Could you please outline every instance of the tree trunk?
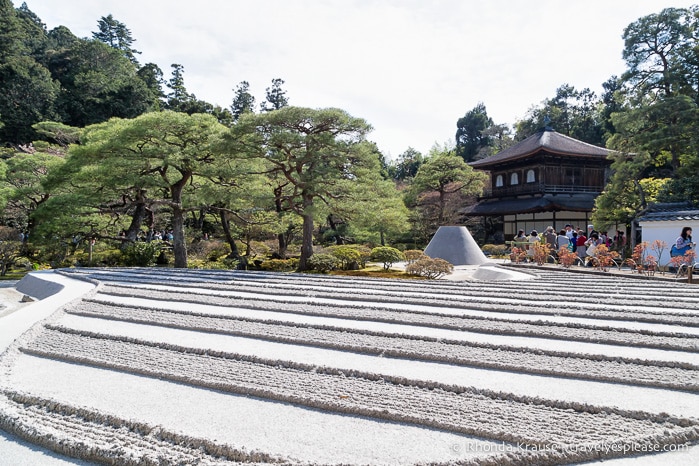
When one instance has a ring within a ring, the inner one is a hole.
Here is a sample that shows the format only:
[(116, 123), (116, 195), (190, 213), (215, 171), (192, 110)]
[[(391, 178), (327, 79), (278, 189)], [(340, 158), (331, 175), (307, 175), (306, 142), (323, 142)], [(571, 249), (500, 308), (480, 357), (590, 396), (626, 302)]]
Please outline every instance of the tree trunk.
[(304, 196), (303, 204), (304, 208), (302, 216), (303, 220), (302, 237), (302, 243), (301, 252), (298, 269), (300, 271), (308, 270), (307, 260), (313, 255), (313, 233), (314, 225), (312, 212), (313, 202), (313, 197)]
[(240, 255), (237, 246), (233, 237), (232, 236), (230, 228), (230, 222), (227, 213), (222, 211), (221, 214), (221, 223), (225, 238), (231, 250), (229, 257), (236, 260), (240, 259)]
[[(287, 247), (288, 247), (285, 234), (280, 232), (277, 236), (278, 244), (278, 254), (281, 259), (286, 259)], [(281, 198), (282, 192), (282, 187), (278, 187), (274, 189), (275, 201), (275, 210), (280, 217), (283, 211)]]
[(286, 259), (287, 253), (287, 246), (286, 237), (284, 233), (281, 233), (277, 235), (278, 243), (278, 255), (280, 259)]
[(182, 208), (182, 190), (186, 183), (188, 177), (184, 177), (181, 181), (171, 187), (173, 240), (174, 268), (187, 268), (187, 253), (184, 223), (184, 212)]
[(141, 231), (141, 228), (143, 224), (143, 221), (146, 215), (146, 207), (144, 202), (140, 199), (138, 199), (134, 212), (133, 211), (131, 222), (126, 232), (125, 239), (122, 243), (121, 247), (122, 249), (130, 243), (136, 242), (138, 239), (138, 235)]
[(334, 236), (336, 243), (336, 245), (342, 245), (344, 244), (344, 240), (340, 233), (338, 232), (336, 223), (334, 222), (332, 214), (327, 215), (327, 220), (330, 227), (335, 233)]

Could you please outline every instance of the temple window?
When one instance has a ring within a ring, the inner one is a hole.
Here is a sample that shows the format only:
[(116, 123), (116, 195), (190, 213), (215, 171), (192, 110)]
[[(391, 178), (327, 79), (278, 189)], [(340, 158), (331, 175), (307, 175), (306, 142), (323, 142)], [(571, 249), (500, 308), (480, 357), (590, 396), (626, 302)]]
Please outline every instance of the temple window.
[(526, 183), (533, 183), (536, 181), (535, 172), (533, 169), (529, 169), (526, 173)]
[(510, 179), (510, 185), (517, 185), (519, 184), (518, 173), (512, 173)]
[(495, 186), (498, 187), (502, 187), (504, 186), (504, 182), (503, 177), (502, 175), (497, 175), (495, 182)]

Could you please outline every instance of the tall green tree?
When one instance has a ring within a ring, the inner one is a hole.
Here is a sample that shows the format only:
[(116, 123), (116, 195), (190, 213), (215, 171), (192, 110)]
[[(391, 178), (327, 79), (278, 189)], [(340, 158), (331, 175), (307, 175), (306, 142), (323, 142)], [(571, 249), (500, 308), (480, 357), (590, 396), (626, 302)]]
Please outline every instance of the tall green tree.
[(143, 80), (137, 75), (137, 71), (133, 64), (118, 51), (99, 41), (80, 39), (69, 46), (53, 53), (49, 65), (53, 78), (60, 82), (61, 92), (56, 101), (56, 107), (62, 122), (71, 126), (82, 127), (91, 124), (105, 121), (112, 117), (133, 118), (153, 108), (153, 96)]
[(142, 80), (151, 93), (153, 99), (152, 108), (158, 110), (164, 108), (164, 101), (166, 96), (164, 92), (163, 87), (166, 83), (164, 79), (164, 75), (162, 69), (157, 64), (151, 63), (147, 63), (138, 70), (137, 73), (138, 77)]
[(215, 143), (225, 127), (219, 124), (213, 116), (200, 114), (190, 115), (168, 111), (147, 113), (131, 120), (116, 119), (86, 128), (80, 146), (72, 146), (67, 164), (77, 174), (89, 174), (95, 184), (109, 186), (113, 192), (127, 192), (144, 197), (143, 203), (166, 206), (171, 214), (175, 267), (182, 268), (187, 267), (187, 251), (184, 225), (185, 213), (192, 209), (199, 209), (200, 205), (192, 200), (192, 194), (187, 191), (194, 188), (195, 178), (217, 162), (220, 154)]
[(604, 144), (603, 137), (604, 133), (599, 114), (599, 100), (594, 92), (587, 88), (578, 91), (572, 85), (564, 84), (556, 90), (556, 94), (553, 98), (544, 100), (541, 106), (531, 108), (525, 118), (516, 123), (516, 140), (522, 140), (546, 127), (550, 127), (560, 133), (591, 144), (600, 146)]
[(338, 201), (349, 199), (356, 191), (355, 187), (365, 179), (379, 175), (378, 159), (371, 144), (366, 143), (365, 136), (371, 128), (363, 119), (353, 117), (340, 109), (313, 109), (294, 107), (285, 107), (279, 110), (260, 114), (247, 113), (241, 116), (228, 135), (229, 151), (240, 157), (255, 158), (265, 161), (269, 174), (277, 174), (290, 182), (284, 203), (303, 219), (302, 245), (299, 270), (307, 270), (307, 260), (313, 255), (314, 218), (318, 211), (317, 201), (330, 206), (330, 211)]
[(614, 173), (604, 192), (596, 202), (596, 218), (610, 220), (616, 217), (635, 226), (636, 219), (644, 213), (650, 201), (699, 201), (699, 147), (697, 135), (699, 131), (699, 108), (697, 104), (697, 79), (699, 75), (699, 63), (697, 59), (697, 7), (690, 9), (666, 8), (659, 13), (645, 16), (630, 24), (624, 31), (624, 55), (628, 68), (622, 77), (621, 89), (615, 92), (616, 99), (622, 94), (625, 99), (610, 116), (615, 133), (608, 141), (608, 147), (616, 150), (612, 167)]
[(234, 96), (231, 108), (233, 119), (237, 121), (243, 114), (250, 113), (254, 113), (255, 98), (249, 91), (249, 83), (246, 81), (241, 81), (234, 91)]
[(134, 65), (138, 66), (138, 62), (134, 55), (142, 53), (132, 47), (134, 40), (130, 29), (123, 23), (117, 20), (110, 14), (108, 16), (100, 18), (98, 22), (98, 31), (93, 32), (93, 38), (102, 42), (117, 50), (121, 51), (125, 57), (129, 59)]
[(179, 103), (188, 101), (192, 99), (192, 95), (187, 91), (184, 80), (184, 66), (180, 64), (175, 63), (171, 65), (172, 70), (170, 79), (168, 82), (168, 87), (172, 90), (168, 95), (168, 106), (173, 107), (179, 105)]
[(447, 205), (450, 199), (459, 196), (474, 196), (482, 193), (487, 174), (473, 170), (462, 158), (456, 155), (454, 150), (437, 145), (432, 149), (428, 158), (418, 171), (409, 190), (409, 197), (414, 200), (415, 205), (423, 207), (427, 211), (435, 230), (439, 226), (457, 221), (458, 212), (453, 211), (448, 215)]
[(390, 164), (388, 169), (389, 175), (393, 180), (403, 182), (412, 180), (416, 175), (418, 170), (425, 160), (424, 156), (420, 152), (410, 146), (407, 150), (398, 156), (397, 160)]
[(263, 112), (278, 110), (288, 105), (288, 99), (286, 96), (286, 91), (281, 88), (284, 83), (284, 80), (278, 78), (272, 79), (272, 86), (267, 88), (266, 89), (266, 98), (265, 102), (262, 102), (260, 106)]
[[(167, 84), (171, 91), (167, 96), (167, 100), (164, 106), (167, 109), (192, 115), (198, 113), (209, 114), (215, 116), (220, 123), (230, 126), (233, 121), (233, 116), (230, 111), (219, 106), (215, 106), (208, 102), (198, 99), (195, 94), (189, 92), (185, 86), (184, 73), (184, 67), (180, 64), (172, 64), (172, 75)], [(151, 78), (150, 82), (154, 82)]]
[(650, 95), (669, 97), (678, 94), (689, 95), (696, 100), (699, 82), (699, 78), (696, 73), (697, 41), (696, 18), (694, 14), (698, 8), (693, 9), (675, 8), (667, 8), (658, 13), (645, 16), (630, 24), (623, 32), (624, 45), (623, 57), (629, 67), (622, 78), (633, 87), (638, 98), (646, 98)]
[(485, 105), (481, 102), (457, 121), (456, 142), (456, 154), (464, 159), (465, 162), (471, 162), (482, 158), (488, 154), (483, 151), (491, 144), (491, 140), (488, 134), (483, 132), (494, 124), (492, 119), (488, 117)]

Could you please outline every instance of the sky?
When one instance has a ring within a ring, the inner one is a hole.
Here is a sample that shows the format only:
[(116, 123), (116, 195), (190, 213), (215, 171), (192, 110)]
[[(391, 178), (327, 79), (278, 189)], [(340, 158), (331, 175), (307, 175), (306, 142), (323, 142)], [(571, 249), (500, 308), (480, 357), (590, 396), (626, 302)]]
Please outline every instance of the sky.
[[(49, 30), (63, 24), (79, 37), (92, 37), (100, 18), (111, 14), (131, 30), (140, 63), (156, 63), (169, 79), (173, 62), (183, 65), (187, 91), (213, 104), (230, 107), (237, 84), (247, 80), (259, 106), (274, 78), (282, 78), (290, 105), (317, 108), (338, 107), (369, 122), (374, 129), (369, 136), (387, 158), (394, 159), (411, 147), (426, 155), (434, 144), (453, 144), (457, 120), (482, 102), (493, 122), (512, 126), (564, 84), (601, 93), (603, 82), (627, 69), (622, 58), (624, 28), (639, 18), (669, 7), (688, 7), (698, 2), (681, 0), (243, 0), (25, 0), (29, 8), (41, 18)], [(12, 0), (16, 8), (22, 1)]]

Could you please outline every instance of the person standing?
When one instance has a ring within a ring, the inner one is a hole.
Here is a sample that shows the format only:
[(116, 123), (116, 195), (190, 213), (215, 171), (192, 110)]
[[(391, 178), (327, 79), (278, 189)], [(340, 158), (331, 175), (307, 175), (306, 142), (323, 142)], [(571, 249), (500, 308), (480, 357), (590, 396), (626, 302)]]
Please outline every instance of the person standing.
[(593, 233), (596, 233), (599, 237), (599, 232), (597, 232), (592, 224), (588, 224), (590, 225), (587, 225), (587, 233), (586, 235), (588, 239), (592, 236)]
[(597, 232), (593, 231), (590, 236), (585, 243), (586, 247), (586, 255), (590, 257), (595, 257), (597, 248), (601, 243), (599, 236)]
[(617, 234), (615, 235), (613, 245), (615, 250), (619, 252), (619, 253), (623, 255), (626, 243), (626, 238), (623, 230), (617, 230)]
[(570, 250), (572, 250), (571, 242), (570, 238), (566, 235), (566, 230), (562, 229), (559, 233), (557, 237), (557, 244), (556, 251), (560, 250), (561, 247), (564, 247)]
[(574, 232), (572, 225), (568, 224), (566, 224), (564, 228), (565, 228), (565, 233), (567, 237), (572, 241), (575, 230)]
[(557, 236), (554, 230), (553, 226), (548, 226), (543, 235), (545, 243), (550, 247), (551, 252), (555, 253), (558, 249), (557, 244)]
[(527, 254), (530, 259), (534, 257), (535, 251), (534, 243), (540, 243), (541, 239), (538, 234), (537, 230), (532, 230), (529, 237), (528, 236), (528, 241), (530, 244), (527, 250)]
[(584, 233), (583, 229), (579, 229), (577, 233), (576, 242), (577, 248), (576, 246), (576, 251), (580, 259), (584, 262), (586, 255), (586, 244), (587, 238)]

